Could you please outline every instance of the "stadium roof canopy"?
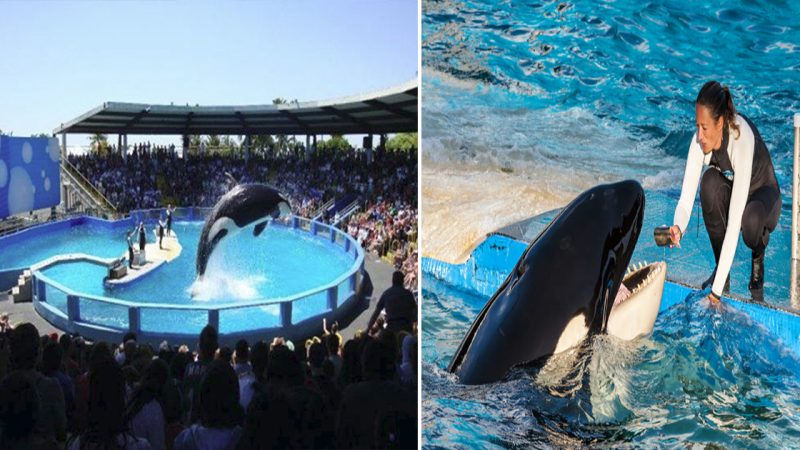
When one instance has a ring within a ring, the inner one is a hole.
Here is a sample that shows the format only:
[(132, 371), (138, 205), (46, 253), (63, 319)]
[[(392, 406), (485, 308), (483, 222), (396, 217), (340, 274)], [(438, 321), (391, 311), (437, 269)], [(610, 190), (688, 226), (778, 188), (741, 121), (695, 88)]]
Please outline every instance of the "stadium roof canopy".
[(268, 135), (375, 134), (417, 131), (418, 83), (414, 80), (377, 92), (324, 101), (295, 102), (277, 105), (213, 106), (182, 106), (108, 102), (56, 128), (53, 134), (91, 134), (95, 133), (129, 135)]

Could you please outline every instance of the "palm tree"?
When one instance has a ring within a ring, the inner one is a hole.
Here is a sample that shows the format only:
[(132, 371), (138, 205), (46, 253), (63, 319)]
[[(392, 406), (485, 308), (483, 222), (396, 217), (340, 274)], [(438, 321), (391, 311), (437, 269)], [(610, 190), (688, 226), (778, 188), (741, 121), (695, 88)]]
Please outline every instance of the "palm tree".
[[(278, 155), (279, 154), (289, 147), (289, 141), (286, 135), (275, 135), (275, 142)], [(284, 105), (289, 103), (285, 99), (281, 97), (274, 98), (272, 102), (275, 105)]]
[(107, 135), (99, 133), (95, 133), (90, 137), (90, 141), (91, 147), (93, 151), (103, 153), (107, 150), (108, 146)]

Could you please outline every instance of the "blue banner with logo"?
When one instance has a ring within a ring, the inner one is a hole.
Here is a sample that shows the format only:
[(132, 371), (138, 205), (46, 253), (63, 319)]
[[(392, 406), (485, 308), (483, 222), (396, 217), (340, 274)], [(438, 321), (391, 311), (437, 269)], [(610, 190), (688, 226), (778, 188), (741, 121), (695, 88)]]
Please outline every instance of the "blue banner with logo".
[(16, 214), (25, 213), (34, 210), (52, 207), (60, 204), (60, 148), (57, 138), (32, 138), (0, 136), (0, 219)]

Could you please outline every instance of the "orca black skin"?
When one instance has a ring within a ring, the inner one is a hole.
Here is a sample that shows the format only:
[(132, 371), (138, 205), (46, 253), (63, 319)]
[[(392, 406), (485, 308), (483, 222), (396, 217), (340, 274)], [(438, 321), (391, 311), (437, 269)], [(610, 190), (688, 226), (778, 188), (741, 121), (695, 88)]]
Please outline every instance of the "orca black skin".
[(219, 199), (205, 222), (198, 246), (196, 265), (197, 276), (201, 276), (205, 273), (210, 256), (220, 240), (237, 228), (241, 229), (256, 222), (253, 232), (255, 236), (259, 236), (266, 226), (268, 220), (278, 218), (282, 212), (289, 212), (288, 203), (277, 190), (266, 185), (253, 183), (237, 185)]
[(570, 321), (583, 315), (590, 334), (604, 332), (617, 293), (631, 258), (642, 226), (645, 202), (644, 191), (637, 181), (630, 180), (598, 186), (583, 193), (566, 206), (529, 246), (505, 281), (487, 303), (472, 325), (454, 356), (448, 370), (457, 374), (463, 384), (479, 384), (501, 380), (512, 367), (531, 362), (553, 354), (560, 336)]

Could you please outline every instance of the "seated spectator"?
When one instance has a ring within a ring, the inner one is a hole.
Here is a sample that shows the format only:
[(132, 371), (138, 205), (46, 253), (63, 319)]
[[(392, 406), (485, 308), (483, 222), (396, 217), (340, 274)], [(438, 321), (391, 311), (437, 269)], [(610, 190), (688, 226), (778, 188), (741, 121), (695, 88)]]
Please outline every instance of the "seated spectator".
[(110, 358), (101, 358), (93, 365), (89, 378), (88, 423), (86, 432), (76, 436), (68, 446), (69, 450), (90, 449), (124, 448), (134, 450), (148, 450), (152, 449), (147, 440), (133, 436), (128, 429), (125, 418), (125, 383), (122, 370), (118, 364)]
[(273, 386), (263, 386), (253, 398), (249, 406), (242, 435), (237, 447), (242, 450), (257, 449), (284, 448), (292, 448), (296, 440), (297, 431), (291, 417), (292, 411), (285, 391)]
[(33, 369), (39, 357), (40, 343), (40, 337), (35, 326), (29, 323), (22, 323), (11, 332), (10, 351), (11, 374), (16, 374), (26, 378), (30, 384), (34, 386), (40, 401), (33, 432), (38, 441), (37, 445), (48, 447), (60, 446), (66, 439), (66, 408), (62, 389), (57, 380), (45, 376)]
[(218, 347), (218, 337), (217, 330), (210, 325), (206, 325), (202, 330), (199, 338), (198, 353), (197, 360), (188, 364), (185, 371), (184, 380), (185, 394), (188, 398), (190, 402), (190, 423), (195, 423), (198, 418), (197, 411), (194, 407), (197, 397), (198, 387), (202, 379), (206, 369), (214, 360), (215, 353)]
[[(389, 414), (405, 417), (416, 417), (416, 391), (405, 389), (393, 380), (395, 373), (395, 358), (396, 352), (393, 333), (384, 330), (378, 338), (368, 337), (363, 351), (362, 368), (365, 381), (349, 385), (344, 390), (337, 420), (337, 445), (341, 448), (377, 448), (381, 443), (375, 441), (376, 435), (383, 435), (375, 431), (381, 423), (375, 420)], [(404, 436), (402, 442), (409, 442), (409, 438)]]
[(36, 434), (34, 430), (41, 408), (38, 392), (31, 379), (20, 371), (16, 371), (2, 379), (0, 383), (0, 431), (0, 448), (11, 450), (21, 450), (58, 448), (54, 443), (46, 441), (43, 436)]
[(150, 364), (144, 371), (140, 382), (133, 392), (125, 410), (125, 416), (132, 435), (147, 440), (154, 450), (162, 450), (166, 449), (165, 440), (165, 433), (166, 423), (164, 411), (165, 393), (169, 375), (168, 364), (160, 359), (153, 359)]
[(243, 410), (247, 410), (253, 394), (253, 383), (256, 382), (252, 367), (249, 362), (249, 348), (246, 340), (242, 339), (236, 343), (236, 349), (233, 356), (234, 364), (234, 369), (239, 380), (240, 400)]
[(402, 385), (415, 388), (417, 384), (417, 361), (418, 349), (416, 336), (410, 335), (406, 335), (402, 342), (402, 358), (399, 370), (399, 379)]
[(55, 379), (61, 387), (65, 402), (65, 415), (70, 416), (74, 408), (74, 388), (72, 380), (65, 374), (61, 370), (62, 362), (63, 358), (62, 353), (62, 347), (58, 344), (54, 342), (49, 342), (45, 347), (43, 353), (41, 370), (43, 375)]
[(241, 432), (243, 414), (239, 401), (239, 389), (237, 377), (231, 365), (220, 360), (216, 360), (209, 364), (198, 389), (199, 393), (197, 407), (199, 422), (186, 429), (176, 438), (174, 448), (178, 450), (189, 450), (212, 449), (224, 450), (236, 448)]

